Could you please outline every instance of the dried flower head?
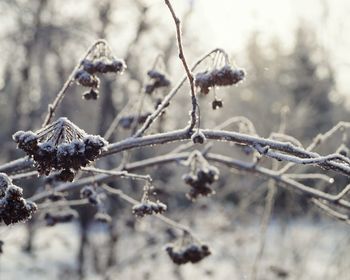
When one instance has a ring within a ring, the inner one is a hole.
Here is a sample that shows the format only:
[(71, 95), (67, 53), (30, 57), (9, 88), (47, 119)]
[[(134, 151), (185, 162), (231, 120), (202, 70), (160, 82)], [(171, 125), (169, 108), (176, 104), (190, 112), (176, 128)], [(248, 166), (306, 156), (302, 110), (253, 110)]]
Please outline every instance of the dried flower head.
[(138, 217), (143, 217), (146, 215), (151, 215), (165, 212), (167, 210), (167, 206), (163, 203), (157, 200), (156, 202), (150, 201), (151, 200), (147, 200), (133, 206), (132, 211), (133, 214)]
[(5, 173), (0, 173), (0, 222), (3, 221), (7, 225), (23, 221), (27, 221), (37, 209), (37, 207), (35, 203), (27, 201), (23, 198), (23, 191), (20, 187), (13, 185), (9, 177)]
[(213, 183), (219, 179), (219, 170), (215, 166), (211, 166), (199, 152), (195, 152), (189, 159), (191, 166), (191, 171), (183, 176), (184, 182), (191, 187), (189, 192), (186, 194), (187, 198), (193, 201), (197, 199), (200, 196), (207, 196), (211, 195), (215, 193), (210, 187)]
[(147, 72), (148, 77), (150, 78), (150, 82), (146, 84), (145, 88), (145, 92), (148, 94), (152, 94), (156, 89), (165, 87), (169, 87), (171, 83), (166, 74), (156, 70), (151, 70)]
[(60, 170), (60, 179), (66, 181), (73, 181), (75, 173), (74, 170), (78, 170), (83, 166), (85, 166), (96, 159), (106, 147), (107, 143), (102, 137), (95, 135), (90, 135), (81, 129), (66, 118), (61, 118), (53, 123), (39, 130), (34, 133), (30, 131), (18, 131), (13, 136), (14, 141), (18, 144), (18, 148), (23, 149), (34, 161), (37, 169), (40, 174), (49, 175), (52, 170)]
[(175, 243), (171, 244), (168, 244), (165, 248), (168, 254), (171, 259), (175, 264), (180, 265), (185, 264), (190, 262), (193, 263), (198, 263), (203, 259), (211, 254), (210, 250), (208, 246), (199, 242), (200, 241), (195, 241), (189, 233), (185, 233), (181, 240), (179, 240)]
[(84, 93), (83, 98), (87, 100), (96, 100), (98, 97), (98, 90), (100, 83), (100, 79), (96, 76), (99, 74), (113, 73), (120, 74), (127, 68), (124, 60), (115, 58), (112, 54), (112, 52), (109, 46), (106, 41), (101, 41), (95, 47), (87, 57), (82, 62), (79, 68), (75, 74), (74, 79), (79, 85), (86, 87), (90, 87), (90, 91)]
[(211, 88), (217, 86), (227, 86), (236, 84), (244, 79), (245, 75), (245, 71), (242, 69), (233, 69), (230, 65), (226, 65), (221, 68), (203, 72), (197, 74), (195, 78), (195, 85), (200, 88), (200, 92), (204, 94), (208, 94)]
[(132, 211), (133, 214), (137, 217), (143, 217), (146, 215), (161, 214), (167, 210), (167, 206), (163, 203), (158, 200), (154, 202), (150, 200), (150, 191), (153, 190), (153, 185), (152, 187), (148, 181), (147, 183), (144, 187), (144, 190), (141, 202), (133, 206)]
[(222, 108), (223, 106), (223, 101), (220, 99), (215, 99), (212, 103), (212, 109), (215, 110), (218, 108)]
[(96, 89), (95, 88), (91, 88), (90, 90), (84, 93), (83, 94), (83, 99), (88, 100), (97, 100), (99, 96), (99, 91)]

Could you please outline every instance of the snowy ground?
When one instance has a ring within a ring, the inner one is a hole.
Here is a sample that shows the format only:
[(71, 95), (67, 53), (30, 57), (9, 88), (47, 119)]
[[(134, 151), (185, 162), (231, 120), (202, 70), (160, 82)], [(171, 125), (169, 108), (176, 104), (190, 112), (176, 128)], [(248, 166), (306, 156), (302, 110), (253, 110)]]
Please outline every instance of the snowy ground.
[[(190, 264), (177, 268), (171, 263), (163, 248), (165, 240), (161, 230), (165, 227), (157, 220), (149, 216), (141, 221), (137, 222), (137, 232), (127, 229), (120, 228), (120, 239), (117, 246), (117, 265), (107, 272), (111, 279), (221, 279), (251, 279), (251, 272), (259, 242), (259, 222), (239, 223), (231, 220), (233, 209), (216, 207), (196, 213), (195, 217), (196, 222), (192, 227), (199, 238), (210, 246), (213, 254), (195, 266)], [(270, 224), (267, 235), (266, 251), (260, 264), (259, 275), (258, 279), (285, 279), (312, 280), (329, 279), (348, 280), (350, 270), (347, 262), (350, 258), (350, 239), (348, 226), (339, 222), (331, 221), (324, 221), (320, 223), (313, 223), (307, 218), (283, 224), (274, 221)], [(22, 248), (26, 240), (26, 233), (24, 225), (20, 225), (8, 227), (0, 227), (0, 239), (5, 242), (4, 252), (0, 257), (0, 279), (5, 280), (77, 279), (75, 275), (77, 266), (76, 256), (78, 251), (79, 231), (77, 224), (71, 223), (50, 228), (44, 226), (38, 230), (34, 243), (35, 250), (32, 256), (23, 252)], [(91, 242), (106, 246), (106, 237), (103, 227), (94, 227), (89, 236)], [(107, 279), (96, 274), (92, 265), (86, 265), (87, 279)], [(146, 245), (150, 237), (155, 237), (154, 245)]]

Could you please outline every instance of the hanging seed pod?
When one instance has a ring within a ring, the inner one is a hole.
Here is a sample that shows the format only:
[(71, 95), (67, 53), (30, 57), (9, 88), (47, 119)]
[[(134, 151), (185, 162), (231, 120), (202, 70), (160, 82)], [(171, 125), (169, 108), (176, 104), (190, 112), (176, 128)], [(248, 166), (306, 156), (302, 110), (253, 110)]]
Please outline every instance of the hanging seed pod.
[(26, 221), (31, 218), (32, 214), (38, 209), (35, 203), (27, 201), (23, 198), (23, 191), (20, 187), (13, 185), (9, 177), (5, 173), (0, 173), (0, 224), (2, 220), (6, 225)]
[(171, 83), (169, 79), (167, 78), (166, 74), (160, 72), (156, 70), (151, 70), (147, 72), (148, 77), (150, 78), (150, 82), (145, 86), (145, 93), (150, 94), (152, 94), (156, 89), (165, 87), (169, 87)]
[(74, 180), (75, 171), (95, 160), (98, 155), (100, 155), (107, 145), (107, 143), (102, 137), (95, 135), (89, 135), (66, 118), (60, 118), (55, 122), (39, 130), (34, 133), (30, 131), (25, 132), (21, 131), (16, 132), (13, 137), (19, 148), (25, 151), (34, 161), (38, 171), (41, 174), (49, 175), (52, 170), (56, 170), (60, 171), (58, 176), (61, 180), (70, 181)]
[(217, 86), (228, 86), (236, 84), (244, 79), (245, 75), (245, 71), (242, 69), (233, 69), (230, 65), (226, 65), (221, 68), (203, 72), (197, 74), (195, 78), (195, 86), (200, 87), (200, 92), (204, 94), (208, 94), (211, 88)]

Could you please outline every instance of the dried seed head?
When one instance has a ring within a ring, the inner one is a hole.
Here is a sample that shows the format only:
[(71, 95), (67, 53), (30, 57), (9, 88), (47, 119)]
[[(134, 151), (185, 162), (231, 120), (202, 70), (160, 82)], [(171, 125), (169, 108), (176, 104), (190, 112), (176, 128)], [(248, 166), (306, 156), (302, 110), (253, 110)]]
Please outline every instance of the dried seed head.
[(97, 89), (91, 88), (90, 90), (84, 93), (83, 94), (82, 98), (86, 100), (97, 100), (99, 96), (99, 91)]
[(180, 265), (185, 264), (189, 262), (193, 263), (197, 263), (203, 259), (211, 254), (211, 253), (208, 246), (203, 244), (197, 244), (191, 243), (186, 246), (179, 246), (172, 244), (168, 244), (170, 245), (166, 246), (166, 250), (168, 254), (171, 259), (175, 264)]
[(165, 212), (167, 210), (167, 206), (159, 201), (153, 202), (149, 200), (147, 200), (145, 201), (140, 203), (133, 206), (132, 211), (133, 214), (137, 217), (143, 217), (146, 215), (151, 215)]
[(212, 103), (212, 109), (215, 110), (218, 108), (222, 108), (223, 107), (223, 103), (222, 100), (215, 99)]
[(27, 221), (31, 216), (37, 209), (36, 204), (25, 200), (23, 197), (23, 190), (19, 187), (13, 185), (11, 181), (7, 175), (3, 173), (0, 173), (0, 182), (1, 186), (0, 191), (0, 222), (3, 221), (7, 225), (15, 223), (22, 221)]
[(100, 83), (100, 82), (99, 78), (94, 75), (91, 74), (84, 70), (78, 70), (75, 75), (75, 79), (77, 83), (85, 87), (96, 88), (98, 88)]
[(197, 199), (200, 196), (210, 196), (216, 192), (209, 186), (219, 179), (219, 171), (216, 167), (212, 166), (204, 166), (201, 168), (197, 169), (196, 174), (192, 173), (186, 174), (183, 177), (184, 182), (191, 187), (189, 192), (186, 194), (187, 198), (193, 201)]
[[(13, 138), (17, 143), (19, 148), (23, 149), (29, 156), (33, 158), (36, 167), (40, 174), (49, 175), (52, 170), (56, 170), (60, 171), (58, 178), (67, 181), (72, 181), (75, 174), (74, 170), (78, 170), (83, 166), (85, 166), (95, 159), (105, 148), (107, 143), (102, 137), (94, 135), (89, 135), (66, 118), (60, 118), (55, 122), (34, 133), (21, 131), (14, 134)], [(33, 139), (28, 142), (28, 138)], [(32, 135), (29, 137), (26, 135)]]
[(155, 90), (159, 88), (166, 87), (170, 86), (171, 82), (170, 81), (166, 76), (167, 75), (156, 70), (151, 70), (147, 72), (147, 74), (150, 78), (150, 82), (145, 86), (145, 92), (148, 94), (152, 94)]
[(221, 68), (203, 72), (196, 75), (195, 80), (195, 85), (200, 88), (200, 92), (204, 94), (208, 94), (211, 87), (220, 86), (227, 86), (236, 84), (244, 79), (245, 75), (245, 71), (242, 69), (233, 69), (230, 65), (226, 65)]

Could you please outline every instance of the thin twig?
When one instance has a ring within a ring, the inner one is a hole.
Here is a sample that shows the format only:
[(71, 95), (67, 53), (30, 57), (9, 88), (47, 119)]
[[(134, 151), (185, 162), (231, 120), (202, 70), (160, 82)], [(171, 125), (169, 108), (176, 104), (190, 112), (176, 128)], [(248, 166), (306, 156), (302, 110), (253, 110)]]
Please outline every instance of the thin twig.
[(183, 65), (190, 85), (191, 95), (192, 108), (191, 115), (191, 120), (189, 126), (189, 131), (192, 131), (196, 124), (197, 119), (197, 115), (196, 110), (198, 106), (195, 90), (194, 83), (194, 77), (190, 69), (189, 68), (184, 54), (182, 40), (181, 27), (181, 23), (173, 8), (171, 3), (169, 0), (165, 0), (165, 4), (166, 4), (172, 16), (176, 26), (176, 33), (179, 55), (179, 57), (182, 62)]
[[(129, 203), (133, 205), (135, 205), (141, 203), (123, 192), (122, 190), (113, 188), (105, 184), (104, 183), (101, 187), (105, 190), (112, 194), (117, 195), (122, 199)], [(191, 231), (188, 227), (187, 227), (167, 217), (162, 214), (158, 214), (154, 215), (151, 215), (159, 219), (172, 227), (176, 228), (180, 230), (190, 234), (192, 237), (193, 235)]]
[(89, 48), (82, 58), (72, 71), (70, 75), (64, 84), (62, 88), (58, 93), (52, 103), (48, 105), (48, 112), (43, 123), (42, 127), (44, 127), (48, 125), (51, 121), (54, 116), (56, 110), (59, 105), (62, 101), (68, 89), (74, 81), (74, 77), (77, 70), (78, 70), (82, 63), (85, 58), (95, 49), (97, 45), (102, 44), (107, 44), (105, 40), (97, 40), (93, 45), (89, 47)]

